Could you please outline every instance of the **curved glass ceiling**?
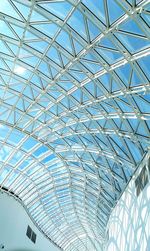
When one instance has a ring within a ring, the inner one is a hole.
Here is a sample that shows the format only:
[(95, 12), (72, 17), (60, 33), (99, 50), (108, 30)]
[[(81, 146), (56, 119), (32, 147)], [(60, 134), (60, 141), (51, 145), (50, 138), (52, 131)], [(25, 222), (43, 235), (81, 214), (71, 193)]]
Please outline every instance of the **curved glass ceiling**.
[(25, 1), (19, 0), (3, 0), (0, 4), (0, 142), (0, 185), (9, 189), (21, 198), (29, 213), (41, 230), (55, 243), (64, 250), (71, 251), (87, 250), (100, 251), (107, 236), (105, 230), (111, 212), (130, 178), (150, 146), (150, 42), (150, 5), (149, 0), (66, 0), (53, 1), (43, 0)]

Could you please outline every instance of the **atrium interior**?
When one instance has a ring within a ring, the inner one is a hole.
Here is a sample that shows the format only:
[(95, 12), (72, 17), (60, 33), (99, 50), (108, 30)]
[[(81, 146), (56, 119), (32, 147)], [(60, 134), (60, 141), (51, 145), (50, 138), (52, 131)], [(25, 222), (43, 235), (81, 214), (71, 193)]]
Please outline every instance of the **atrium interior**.
[(150, 0), (0, 0), (0, 7), (0, 223), (0, 249), (7, 251), (114, 251), (150, 251), (150, 245), (150, 97)]

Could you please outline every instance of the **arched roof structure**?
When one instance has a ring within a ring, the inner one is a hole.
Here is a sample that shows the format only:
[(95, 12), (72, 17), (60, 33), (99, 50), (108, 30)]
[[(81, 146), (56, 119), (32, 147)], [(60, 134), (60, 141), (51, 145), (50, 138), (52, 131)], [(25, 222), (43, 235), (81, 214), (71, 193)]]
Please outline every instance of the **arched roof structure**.
[(100, 251), (103, 244), (107, 238), (106, 227), (110, 214), (120, 196), (149, 147), (150, 143), (150, 73), (149, 69), (150, 61), (150, 28), (150, 0), (59, 0), (3, 0), (0, 4), (0, 161), (0, 186), (12, 191), (20, 198), (34, 221), (47, 237), (64, 250), (68, 251), (91, 250)]

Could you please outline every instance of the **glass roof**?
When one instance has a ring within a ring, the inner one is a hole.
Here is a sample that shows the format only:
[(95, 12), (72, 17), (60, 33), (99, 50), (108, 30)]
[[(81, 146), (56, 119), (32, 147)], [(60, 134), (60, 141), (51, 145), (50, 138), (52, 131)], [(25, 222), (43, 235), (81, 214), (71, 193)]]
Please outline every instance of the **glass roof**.
[(0, 186), (12, 191), (21, 198), (30, 215), (42, 231), (56, 244), (64, 250), (68, 251), (91, 250), (100, 251), (107, 237), (105, 230), (111, 212), (129, 180), (150, 146), (150, 73), (149, 69), (150, 61), (150, 0), (66, 0), (36, 0), (32, 1), (24, 0), (3, 0), (0, 4), (0, 142)]

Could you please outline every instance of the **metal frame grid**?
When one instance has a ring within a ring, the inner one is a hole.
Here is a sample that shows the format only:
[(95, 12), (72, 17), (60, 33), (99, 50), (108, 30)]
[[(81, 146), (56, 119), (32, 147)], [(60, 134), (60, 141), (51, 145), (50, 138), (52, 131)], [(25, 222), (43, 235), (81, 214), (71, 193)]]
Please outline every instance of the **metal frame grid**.
[(61, 0), (55, 1), (41, 0), (3, 0), (0, 4), (0, 127), (0, 186), (12, 191), (21, 198), (30, 215), (43, 232), (55, 243), (64, 250), (70, 251), (83, 250), (93, 250), (100, 251), (107, 236), (105, 232), (110, 213), (139, 163), (149, 148), (150, 128), (150, 82), (150, 74), (149, 70), (150, 58), (150, 29), (150, 0), (91, 0)]

